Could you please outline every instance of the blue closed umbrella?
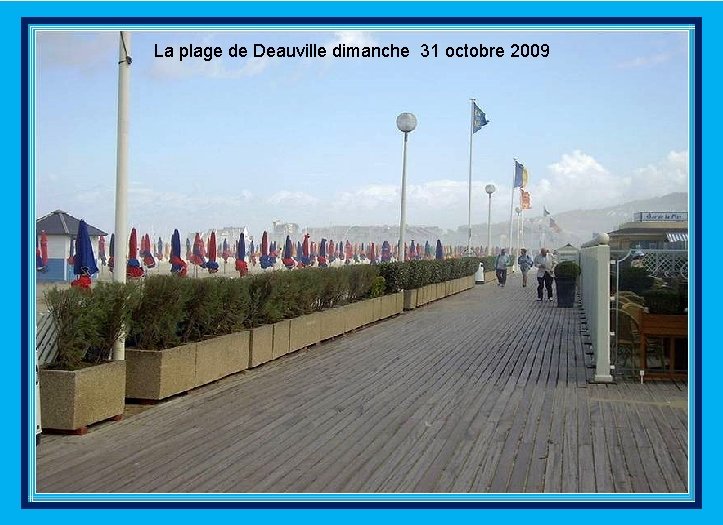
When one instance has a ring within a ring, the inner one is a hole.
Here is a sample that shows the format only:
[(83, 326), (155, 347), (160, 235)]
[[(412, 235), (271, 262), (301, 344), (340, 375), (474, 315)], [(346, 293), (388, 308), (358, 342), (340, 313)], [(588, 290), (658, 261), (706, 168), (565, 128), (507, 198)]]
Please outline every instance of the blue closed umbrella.
[(442, 245), (441, 240), (438, 239), (436, 245), (436, 259), (439, 260), (443, 260), (444, 258), (443, 248)]
[(83, 219), (79, 222), (77, 234), (75, 241), (74, 270), (74, 275), (93, 275), (99, 271), (97, 266), (90, 239), (86, 222)]
[(181, 257), (181, 248), (180, 235), (177, 229), (175, 229), (172, 236), (171, 243), (171, 250), (170, 261), (172, 265), (171, 272), (176, 274), (182, 277), (186, 275), (187, 270), (187, 266), (185, 262)]

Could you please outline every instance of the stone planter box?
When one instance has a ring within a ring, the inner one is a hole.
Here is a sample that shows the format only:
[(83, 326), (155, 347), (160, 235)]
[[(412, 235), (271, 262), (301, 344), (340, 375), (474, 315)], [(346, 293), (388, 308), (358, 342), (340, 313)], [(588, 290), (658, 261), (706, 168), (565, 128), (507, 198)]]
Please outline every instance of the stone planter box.
[(337, 307), (322, 311), (317, 313), (320, 327), (320, 340), (323, 341), (340, 335), (345, 332), (345, 309), (342, 307)]
[(249, 368), (253, 368), (271, 360), (272, 360), (273, 340), (273, 333), (274, 325), (264, 325), (250, 330), (250, 341)]
[(289, 351), (293, 352), (320, 342), (320, 332), (319, 317), (315, 314), (304, 315), (290, 320), (290, 346)]
[(369, 299), (372, 305), (372, 315), (371, 322), (373, 323), (378, 321), (382, 319), (382, 297), (378, 297)]
[(159, 400), (183, 392), (190, 390), (196, 386), (196, 342), (163, 350), (126, 349), (125, 355), (126, 363), (126, 398)]
[(356, 329), (372, 322), (373, 314), (373, 309), (372, 302), (368, 300), (364, 301), (360, 301), (344, 306), (345, 324), (345, 331), (348, 332)]
[(447, 283), (443, 282), (441, 283), (437, 283), (436, 286), (437, 295), (437, 299), (441, 299), (446, 297), (447, 296), (446, 289), (446, 284)]
[(245, 331), (217, 337), (196, 343), (195, 386), (200, 386), (241, 371), (247, 369), (249, 364), (249, 332)]
[(426, 304), (430, 301), (430, 288), (428, 285), (422, 287), (418, 289), (417, 302), (417, 308)]
[(403, 293), (400, 292), (395, 294), (386, 295), (380, 298), (381, 302), (382, 319), (384, 319), (401, 313), (403, 309)]
[(291, 320), (283, 320), (272, 325), (273, 328), (272, 353), (271, 359), (276, 359), (291, 352), (291, 342), (290, 332)]
[(486, 271), (484, 272), (485, 280), (485, 284), (495, 283), (497, 282), (496, 278), (496, 274), (495, 271)]
[(80, 434), (85, 433), (87, 425), (111, 418), (121, 419), (124, 411), (126, 390), (126, 361), (113, 361), (73, 371), (53, 370), (40, 369), (39, 374), (42, 429), (70, 431)]
[(403, 290), (403, 310), (410, 310), (415, 309), (417, 305), (418, 289), (413, 289), (409, 290)]

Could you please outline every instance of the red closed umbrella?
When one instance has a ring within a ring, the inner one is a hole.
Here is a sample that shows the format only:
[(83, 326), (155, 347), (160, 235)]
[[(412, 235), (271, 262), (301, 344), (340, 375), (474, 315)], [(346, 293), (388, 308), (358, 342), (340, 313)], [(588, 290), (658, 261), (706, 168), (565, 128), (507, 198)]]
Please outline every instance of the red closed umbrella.
[(127, 263), (127, 276), (133, 278), (139, 278), (143, 276), (143, 270), (137, 258), (138, 247), (137, 246), (137, 236), (136, 229), (132, 227), (129, 243), (129, 249)]
[(208, 262), (206, 263), (206, 267), (211, 275), (212, 274), (217, 272), (219, 267), (218, 263), (216, 262), (217, 252), (216, 239), (215, 232), (212, 232), (209, 239), (208, 244)]

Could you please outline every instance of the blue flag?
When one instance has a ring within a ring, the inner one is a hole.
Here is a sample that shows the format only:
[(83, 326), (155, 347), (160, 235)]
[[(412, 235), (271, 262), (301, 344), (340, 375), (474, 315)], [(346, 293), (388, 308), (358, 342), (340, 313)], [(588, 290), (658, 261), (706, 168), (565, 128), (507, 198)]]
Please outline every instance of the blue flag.
[(514, 188), (518, 187), (523, 188), (526, 182), (524, 175), (524, 166), (520, 163), (515, 160)]
[(489, 121), (487, 120), (484, 112), (477, 106), (475, 102), (473, 102), (473, 110), (474, 114), (473, 119), (473, 133), (479, 131), (483, 126), (487, 125)]

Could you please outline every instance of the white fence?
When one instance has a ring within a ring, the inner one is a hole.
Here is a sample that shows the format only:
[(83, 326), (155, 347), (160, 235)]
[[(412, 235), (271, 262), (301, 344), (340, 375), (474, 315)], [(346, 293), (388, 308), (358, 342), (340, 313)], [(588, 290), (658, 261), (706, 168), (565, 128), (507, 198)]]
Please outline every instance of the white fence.
[(582, 306), (586, 313), (588, 327), (595, 356), (596, 368), (594, 379), (597, 382), (612, 382), (610, 362), (610, 249), (607, 244), (608, 240), (605, 234), (592, 241), (584, 244), (580, 251)]

